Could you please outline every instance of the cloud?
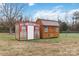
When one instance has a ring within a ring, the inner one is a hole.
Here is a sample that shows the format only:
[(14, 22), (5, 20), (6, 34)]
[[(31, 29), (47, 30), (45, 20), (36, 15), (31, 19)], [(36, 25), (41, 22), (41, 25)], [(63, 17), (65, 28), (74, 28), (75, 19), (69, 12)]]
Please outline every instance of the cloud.
[(67, 19), (70, 23), (71, 22), (73, 14), (75, 11), (79, 11), (79, 9), (73, 9), (68, 11), (64, 10), (63, 6), (57, 6), (52, 9), (50, 10), (40, 10), (34, 13), (33, 19), (36, 20), (38, 18), (46, 19), (53, 20), (58, 20), (58, 16), (59, 18), (60, 19), (64, 21), (67, 21)]
[(29, 7), (30, 6), (36, 5), (33, 3), (28, 3)]
[(78, 9), (74, 9), (69, 11), (69, 13), (71, 16), (74, 12), (79, 11), (79, 7)]
[(48, 19), (53, 20), (57, 20), (58, 15), (62, 12), (63, 12), (63, 6), (57, 6), (55, 7), (50, 10), (40, 10), (35, 13), (34, 14), (33, 18), (35, 19), (38, 18)]

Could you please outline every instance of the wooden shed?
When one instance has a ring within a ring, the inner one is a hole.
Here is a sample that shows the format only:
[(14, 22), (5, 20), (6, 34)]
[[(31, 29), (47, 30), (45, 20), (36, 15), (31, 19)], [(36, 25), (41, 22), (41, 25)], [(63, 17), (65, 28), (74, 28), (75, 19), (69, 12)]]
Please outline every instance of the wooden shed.
[(27, 40), (36, 39), (40, 38), (39, 26), (40, 25), (35, 23), (35, 22), (21, 21), (17, 21), (15, 25), (16, 37), (17, 40)]
[(36, 24), (37, 22), (40, 26), (40, 38), (47, 38), (58, 37), (59, 35), (59, 26), (58, 21), (50, 20), (41, 19), (37, 19)]

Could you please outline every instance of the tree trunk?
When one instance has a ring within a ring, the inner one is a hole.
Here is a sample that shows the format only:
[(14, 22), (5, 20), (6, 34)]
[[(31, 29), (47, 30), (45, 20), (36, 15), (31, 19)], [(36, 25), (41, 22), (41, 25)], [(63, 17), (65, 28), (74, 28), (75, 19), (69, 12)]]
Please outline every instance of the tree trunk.
[(11, 26), (9, 29), (9, 33), (12, 34), (13, 33), (12, 28)]

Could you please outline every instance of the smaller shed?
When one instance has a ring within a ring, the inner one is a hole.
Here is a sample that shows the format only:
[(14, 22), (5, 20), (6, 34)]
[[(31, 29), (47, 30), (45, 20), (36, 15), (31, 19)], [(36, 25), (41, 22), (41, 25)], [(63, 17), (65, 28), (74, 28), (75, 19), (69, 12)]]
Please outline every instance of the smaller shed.
[(15, 25), (16, 37), (17, 40), (27, 40), (36, 39), (40, 38), (39, 26), (40, 25), (34, 22), (22, 21), (17, 21)]
[(51, 20), (41, 19), (37, 19), (36, 24), (37, 22), (40, 26), (40, 38), (47, 38), (58, 37), (59, 35), (59, 25), (58, 21)]

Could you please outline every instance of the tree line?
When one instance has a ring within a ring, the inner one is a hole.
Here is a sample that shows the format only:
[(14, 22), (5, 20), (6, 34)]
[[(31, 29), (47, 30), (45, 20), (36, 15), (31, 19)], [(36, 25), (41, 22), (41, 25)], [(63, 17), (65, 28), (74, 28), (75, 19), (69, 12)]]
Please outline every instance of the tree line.
[(62, 22), (59, 18), (58, 21), (60, 25), (60, 32), (79, 32), (79, 11), (75, 11), (73, 14), (72, 20), (70, 21), (72, 21), (69, 25), (68, 22), (65, 22), (68, 21), (70, 19), (65, 19), (67, 21), (63, 21)]

